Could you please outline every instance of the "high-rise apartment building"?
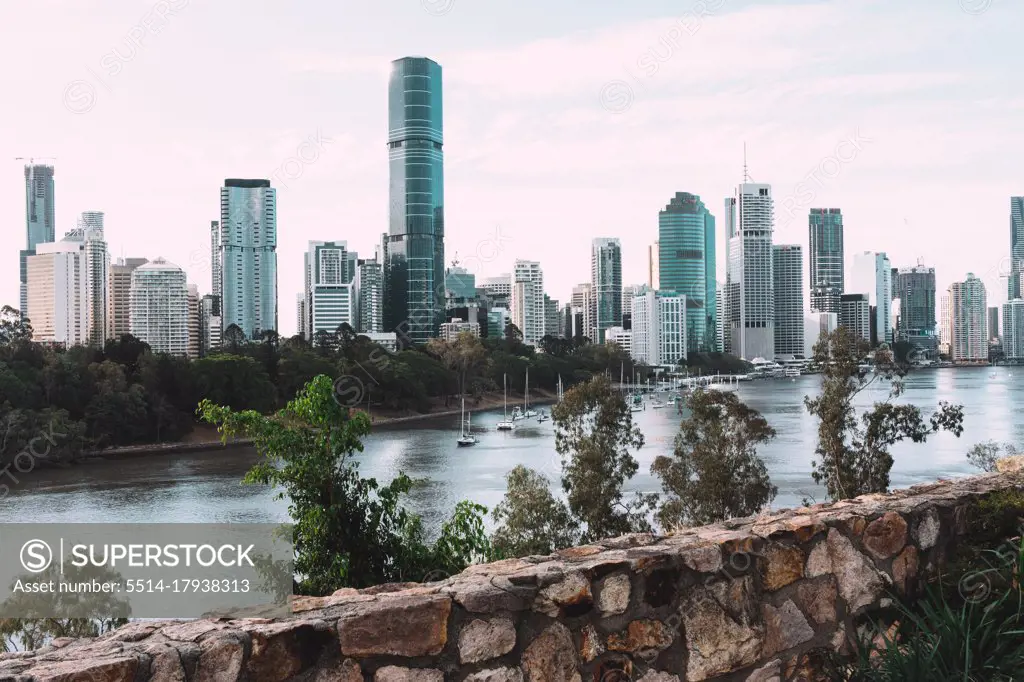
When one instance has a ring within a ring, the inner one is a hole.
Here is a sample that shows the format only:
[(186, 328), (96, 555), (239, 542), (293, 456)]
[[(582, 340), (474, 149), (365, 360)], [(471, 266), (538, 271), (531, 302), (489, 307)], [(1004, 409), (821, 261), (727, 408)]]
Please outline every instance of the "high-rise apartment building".
[(716, 350), (715, 328), (717, 324), (716, 290), (716, 245), (715, 220), (698, 196), (685, 192), (677, 192), (659, 214), (659, 290), (680, 292), (686, 296), (687, 310), (687, 340), (690, 352), (706, 352)]
[(726, 310), (724, 302), (725, 298), (725, 291), (724, 286), (719, 286), (716, 290), (716, 310), (718, 310), (716, 324), (716, 348), (722, 349), (723, 352), (729, 352), (726, 348), (725, 340)]
[(26, 248), (19, 253), (20, 265), (20, 306), (23, 318), (28, 304), (28, 287), (27, 258), (36, 253), (37, 244), (53, 243), (55, 239), (54, 186), (54, 166), (30, 163), (24, 167), (26, 206)]
[(511, 322), (522, 332), (523, 343), (534, 346), (538, 345), (545, 332), (545, 319), (543, 275), (539, 262), (515, 260), (510, 308)]
[(841, 208), (811, 208), (809, 215), (809, 261), (811, 304), (811, 312), (839, 312), (839, 297), (844, 291), (844, 229)]
[(774, 347), (775, 355), (803, 356), (805, 341), (804, 318), (804, 287), (802, 275), (803, 269), (802, 245), (773, 245), (773, 265), (775, 312), (775, 343)]
[[(648, 271), (647, 286), (654, 290), (660, 289), (660, 245), (657, 240), (653, 244), (648, 246)], [(623, 312), (630, 312), (628, 309)]]
[(571, 300), (570, 302), (572, 306), (579, 309), (578, 312), (582, 317), (582, 332), (578, 335), (590, 338), (591, 342), (596, 342), (591, 336), (594, 327), (595, 303), (592, 284), (588, 283), (584, 283), (573, 287)]
[(390, 174), (390, 208), (385, 315), (385, 326), (389, 329), (402, 328), (408, 342), (422, 344), (436, 335), (444, 317), (444, 212), (442, 70), (436, 62), (423, 57), (407, 57), (393, 61), (389, 85), (389, 120), (388, 143)]
[(132, 335), (148, 344), (154, 353), (165, 353), (178, 356), (187, 356), (189, 349), (189, 306), (186, 276), (181, 268), (158, 257), (153, 261), (137, 267), (132, 274), (130, 325)]
[(687, 356), (687, 323), (685, 295), (677, 292), (661, 291), (648, 291), (643, 295), (635, 297), (632, 304), (631, 353), (635, 361), (654, 367), (666, 367), (674, 369), (679, 365), (685, 365)]
[(619, 327), (611, 327), (606, 332), (605, 344), (617, 344), (627, 355), (632, 356), (632, 331)]
[(223, 291), (223, 274), (221, 244), (222, 235), (219, 221), (211, 221), (210, 226), (211, 246), (210, 259), (211, 281), (211, 293), (214, 297), (214, 314), (220, 316), (220, 302)]
[(952, 336), (951, 341), (951, 355), (954, 362), (980, 362), (987, 361), (989, 356), (989, 337), (987, 327), (987, 298), (984, 283), (972, 273), (968, 273), (964, 282), (954, 282), (949, 288)]
[(953, 332), (951, 296), (948, 290), (940, 295), (939, 300), (938, 335), (938, 348), (940, 353), (950, 354)]
[(358, 260), (356, 272), (355, 289), (357, 300), (357, 331), (369, 333), (383, 333), (383, 295), (384, 279), (381, 263), (375, 259)]
[(595, 238), (592, 242), (591, 265), (591, 280), (595, 301), (595, 313), (593, 342), (604, 343), (604, 331), (611, 327), (622, 325), (622, 257), (620, 240), (612, 238)]
[(867, 294), (840, 294), (840, 307), (838, 315), (838, 324), (852, 332), (854, 336), (869, 343), (871, 339), (871, 319), (869, 299)]
[(623, 287), (622, 298), (622, 305), (623, 319), (621, 326), (626, 330), (631, 329), (631, 324), (626, 323), (631, 319), (632, 309), (632, 300), (636, 295), (640, 295), (649, 290), (656, 290), (648, 285), (627, 285)]
[(559, 301), (551, 298), (547, 294), (543, 294), (543, 298), (545, 314), (545, 336), (559, 337), (561, 335), (560, 330), (563, 326), (560, 322), (559, 307)]
[(220, 348), (222, 327), (219, 312), (219, 297), (209, 294), (202, 297), (200, 304), (200, 355), (205, 357), (214, 353)]
[(876, 345), (884, 343), (892, 345), (892, 319), (891, 312), (893, 295), (891, 285), (891, 264), (886, 254), (881, 252), (863, 251), (854, 255), (850, 286), (846, 288), (851, 293), (863, 293), (868, 295), (869, 303), (876, 313), (873, 325), (876, 334), (870, 341)]
[(79, 225), (92, 225), (92, 227), (82, 226), (67, 233), (63, 241), (81, 243), (81, 253), (83, 258), (85, 271), (85, 288), (84, 293), (87, 309), (87, 313), (84, 343), (96, 348), (102, 348), (107, 340), (109, 331), (107, 317), (109, 309), (108, 296), (110, 261), (106, 242), (103, 237), (103, 213), (82, 214)]
[(898, 270), (895, 297), (900, 299), (900, 311), (896, 334), (896, 340), (910, 343), (923, 358), (933, 357), (937, 349), (936, 326), (936, 290), (935, 269), (920, 265), (910, 268), (902, 268)]
[(1024, 361), (1024, 299), (1016, 298), (1002, 305), (1002, 347), (1006, 359), (1017, 362)]
[(999, 315), (1000, 311), (998, 306), (989, 306), (988, 309), (988, 326), (987, 324), (989, 339), (992, 340), (998, 340), (1000, 337), (1000, 330)]
[(729, 321), (726, 332), (731, 353), (746, 360), (758, 358), (773, 359), (775, 343), (775, 314), (772, 239), (774, 220), (774, 208), (770, 184), (744, 183), (738, 186), (734, 200), (726, 202), (726, 234), (728, 242), (728, 251), (726, 292)]
[(187, 356), (193, 360), (199, 358), (201, 354), (202, 345), (201, 322), (201, 301), (198, 288), (195, 284), (187, 284), (188, 322), (188, 337)]
[(77, 223), (77, 227), (82, 230), (89, 229), (97, 229), (102, 236), (104, 228), (104, 220), (105, 214), (101, 211), (85, 211), (80, 214)]
[(1021, 286), (1024, 282), (1024, 196), (1017, 196), (1010, 199), (1011, 261), (1008, 282), (1008, 300), (1019, 298), (1024, 298), (1024, 291)]
[(487, 298), (493, 303), (497, 303), (503, 301), (507, 301), (511, 295), (512, 285), (512, 275), (507, 273), (496, 277), (488, 277), (482, 278), (476, 286), (483, 294)]
[(309, 303), (309, 339), (315, 338), (318, 332), (335, 333), (342, 324), (348, 324), (355, 331), (357, 324), (357, 310), (358, 304), (355, 293), (356, 255), (348, 251), (347, 242), (342, 241), (332, 242), (310, 241), (305, 255), (306, 283), (306, 298)]
[(263, 331), (278, 331), (277, 236), (276, 191), (266, 179), (226, 179), (221, 190), (221, 209), (219, 254), (216, 260), (222, 281), (220, 304), (223, 329), (235, 324), (249, 339), (254, 339)]
[(116, 340), (123, 336), (131, 333), (130, 324), (130, 300), (132, 273), (136, 268), (148, 262), (146, 258), (120, 258), (109, 267), (108, 284), (108, 311), (107, 316), (108, 332), (107, 337)]

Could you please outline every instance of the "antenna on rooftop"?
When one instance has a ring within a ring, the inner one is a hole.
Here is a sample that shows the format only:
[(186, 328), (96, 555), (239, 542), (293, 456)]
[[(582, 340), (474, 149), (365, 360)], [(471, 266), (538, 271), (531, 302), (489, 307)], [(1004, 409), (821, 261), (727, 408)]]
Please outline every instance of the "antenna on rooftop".
[(747, 161), (746, 147), (746, 143), (744, 141), (743, 146), (743, 170), (744, 184), (750, 181), (748, 170)]

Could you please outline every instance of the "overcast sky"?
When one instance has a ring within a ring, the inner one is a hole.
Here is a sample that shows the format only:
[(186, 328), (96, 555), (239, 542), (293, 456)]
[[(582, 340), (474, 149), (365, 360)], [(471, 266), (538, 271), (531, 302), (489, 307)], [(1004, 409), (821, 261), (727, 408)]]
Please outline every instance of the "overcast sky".
[[(744, 141), (751, 179), (772, 184), (776, 203), (776, 243), (803, 243), (806, 252), (809, 207), (841, 207), (845, 216), (847, 262), (857, 250), (885, 250), (897, 267), (923, 262), (936, 268), (940, 290), (970, 271), (985, 279), (991, 303), (1004, 301), (1010, 196), (1024, 194), (1024, 96), (1022, 92), (1024, 3), (1007, 0), (841, 0), (816, 2), (552, 0), (296, 0), (36, 0), (5, 3), (0, 11), (3, 102), (0, 130), (0, 222), (4, 233), (0, 301), (17, 303), (18, 254), (25, 241), (22, 156), (55, 156), (58, 239), (82, 210), (103, 210), (111, 256), (163, 257), (184, 267), (203, 293), (210, 291), (208, 225), (219, 216), (219, 189), (225, 177), (277, 178), (280, 327), (284, 335), (295, 332), (295, 296), (302, 288), (302, 254), (308, 240), (341, 240), (368, 257), (387, 225), (387, 78), (392, 58), (429, 55), (444, 67), (447, 260), (458, 256), (482, 277), (510, 271), (516, 257), (541, 261), (548, 293), (564, 302), (574, 284), (589, 279), (590, 239), (603, 235), (623, 240), (625, 284), (646, 280), (647, 245), (657, 238), (658, 212), (677, 190), (699, 194), (722, 225), (723, 200), (742, 179)], [(302, 152), (309, 163), (283, 165), (309, 140)]]

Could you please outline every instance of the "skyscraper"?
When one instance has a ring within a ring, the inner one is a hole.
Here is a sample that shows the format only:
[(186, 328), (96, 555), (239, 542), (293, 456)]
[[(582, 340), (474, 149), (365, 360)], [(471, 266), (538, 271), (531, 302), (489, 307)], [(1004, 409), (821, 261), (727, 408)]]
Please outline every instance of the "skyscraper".
[(161, 258), (156, 259), (135, 269), (132, 275), (130, 323), (132, 335), (148, 344), (154, 353), (164, 353), (180, 356), (187, 356), (189, 348), (189, 305), (186, 276), (181, 268)]
[(999, 315), (1000, 311), (997, 306), (990, 306), (988, 309), (988, 326), (987, 324), (989, 339), (992, 340), (1000, 338), (1000, 332)]
[(543, 275), (539, 263), (525, 260), (515, 260), (511, 298), (511, 322), (521, 331), (523, 343), (534, 346), (538, 345), (545, 332), (545, 317)]
[(32, 323), (34, 340), (45, 343), (59, 344), (66, 347), (85, 344), (87, 340), (89, 306), (86, 294), (88, 282), (83, 241), (65, 239), (59, 242), (41, 243), (35, 245), (34, 252), (26, 257), (27, 290), (28, 298), (24, 313)]
[(594, 343), (594, 339), (591, 336), (594, 325), (595, 306), (593, 288), (592, 284), (588, 283), (584, 283), (573, 287), (570, 304), (574, 307), (578, 309), (578, 314), (582, 315), (580, 336), (588, 337)]
[(102, 237), (104, 226), (104, 212), (98, 211), (87, 211), (80, 214), (77, 225), (82, 230), (91, 228), (98, 230)]
[(1008, 300), (1019, 298), (1024, 298), (1024, 292), (1021, 287), (1023, 280), (1022, 273), (1024, 273), (1024, 196), (1018, 196), (1010, 198), (1011, 259), (1008, 286)]
[(1007, 360), (1024, 361), (1024, 300), (1018, 298), (1008, 302), (1002, 306), (1002, 343), (1004, 354)]
[(659, 290), (680, 292), (686, 296), (687, 334), (688, 351), (693, 352), (704, 352), (716, 350), (715, 330), (717, 322), (717, 313), (715, 293), (715, 220), (698, 196), (685, 192), (677, 192), (665, 208), (659, 212)]
[(276, 190), (270, 186), (270, 181), (261, 179), (226, 179), (221, 190), (220, 249), (215, 260), (222, 279), (220, 302), (223, 329), (236, 324), (248, 339), (255, 339), (262, 331), (278, 331)]
[(358, 304), (355, 294), (355, 254), (350, 254), (345, 241), (330, 242), (310, 241), (305, 259), (306, 267), (306, 298), (309, 310), (309, 328), (310, 339), (315, 339), (318, 332), (335, 333), (343, 323), (356, 329)]
[(805, 342), (802, 266), (802, 245), (773, 245), (773, 267), (775, 310), (775, 344), (774, 349), (776, 355), (803, 355)]
[(672, 291), (648, 291), (633, 298), (632, 305), (631, 355), (638, 362), (655, 367), (669, 367), (674, 369), (680, 364), (685, 365), (687, 356), (687, 338), (686, 295)]
[(389, 85), (389, 123), (388, 140), (390, 175), (390, 214), (387, 250), (387, 281), (385, 287), (385, 326), (389, 329), (402, 328), (407, 342), (421, 344), (436, 336), (444, 317), (444, 212), (442, 76), (440, 64), (424, 57), (407, 57), (393, 61)]
[(919, 265), (912, 268), (899, 268), (897, 275), (896, 298), (900, 298), (900, 312), (896, 337), (897, 341), (910, 343), (918, 353), (928, 357), (933, 356), (937, 348), (936, 327), (936, 292), (935, 269)]
[(966, 280), (962, 282), (955, 282), (949, 287), (951, 323), (951, 355), (954, 362), (973, 362), (988, 361), (989, 351), (987, 324), (987, 301), (984, 283), (972, 273), (968, 273)]
[(622, 324), (622, 262), (621, 245), (618, 239), (610, 238), (596, 238), (592, 240), (591, 281), (595, 298), (594, 343), (603, 343), (605, 330)]
[(221, 245), (221, 233), (219, 221), (211, 221), (210, 225), (211, 243), (211, 259), (210, 263), (211, 275), (211, 292), (214, 297), (213, 306), (213, 313), (216, 317), (220, 315), (220, 303), (222, 294), (223, 282), (223, 277)]
[(188, 339), (187, 354), (190, 359), (196, 359), (200, 357), (202, 345), (201, 324), (201, 301), (198, 288), (195, 284), (187, 284), (188, 321)]
[(875, 345), (884, 343), (892, 345), (892, 323), (891, 312), (893, 295), (891, 288), (891, 264), (885, 253), (865, 251), (854, 255), (850, 286), (846, 288), (851, 293), (863, 293), (868, 295), (869, 303), (875, 310), (875, 318), (874, 322), (875, 336), (871, 341)]
[(774, 358), (775, 336), (775, 315), (772, 240), (774, 217), (774, 208), (770, 184), (743, 183), (737, 187), (735, 201), (726, 203), (727, 212), (726, 221), (726, 233), (729, 238), (727, 292), (730, 321), (725, 333), (729, 336), (730, 353), (747, 360), (752, 360), (759, 357), (770, 360)]
[(131, 333), (130, 322), (130, 297), (132, 272), (138, 267), (148, 262), (145, 258), (120, 258), (110, 266), (108, 273), (108, 311), (107, 315), (108, 333), (108, 338), (116, 340), (122, 336)]
[(848, 329), (856, 337), (870, 343), (871, 327), (870, 307), (868, 294), (841, 294), (839, 302), (838, 325)]
[[(653, 245), (648, 246), (648, 275), (647, 286), (654, 290), (660, 289), (660, 245), (658, 241), (654, 241)], [(631, 310), (624, 310), (624, 313), (631, 314)]]
[(24, 167), (26, 203), (26, 249), (20, 252), (20, 305), (23, 317), (28, 304), (27, 280), (27, 258), (36, 253), (36, 246), (43, 243), (51, 243), (55, 241), (54, 184), (54, 169), (53, 165), (29, 164)]
[(355, 287), (357, 302), (357, 331), (371, 333), (383, 333), (383, 278), (381, 265), (379, 261), (375, 259), (358, 260), (356, 272)]
[(809, 253), (811, 304), (811, 312), (838, 312), (839, 296), (844, 292), (844, 230), (841, 210), (837, 208), (811, 208), (809, 216)]

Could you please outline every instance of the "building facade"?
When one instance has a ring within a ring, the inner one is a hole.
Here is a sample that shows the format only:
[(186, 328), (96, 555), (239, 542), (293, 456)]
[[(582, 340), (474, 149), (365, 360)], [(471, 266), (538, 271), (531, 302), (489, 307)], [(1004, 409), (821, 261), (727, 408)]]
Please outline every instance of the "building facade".
[(244, 333), (247, 339), (255, 339), (262, 331), (278, 331), (278, 310), (276, 192), (268, 180), (226, 179), (221, 190), (220, 246), (217, 260), (222, 282), (220, 296), (221, 316), (224, 329), (234, 324)]
[(952, 326), (952, 310), (950, 292), (948, 291), (940, 295), (939, 300), (938, 335), (938, 349), (940, 353), (950, 354), (953, 333)]
[(374, 259), (358, 260), (356, 272), (355, 287), (357, 302), (357, 322), (356, 329), (360, 332), (383, 332), (383, 309), (384, 301), (383, 294), (384, 280), (383, 271), (380, 261)]
[(1000, 330), (999, 315), (1000, 311), (997, 306), (988, 306), (988, 320), (987, 324), (989, 339), (992, 341), (998, 341), (1000, 337)]
[(589, 283), (584, 283), (573, 287), (570, 304), (574, 307), (579, 309), (579, 314), (582, 315), (582, 333), (577, 335), (589, 338), (592, 342), (596, 342), (595, 338), (592, 336), (595, 325), (594, 318), (596, 314), (596, 308), (592, 285)]
[(802, 275), (803, 269), (802, 245), (773, 245), (773, 264), (775, 311), (775, 344), (774, 349), (776, 356), (782, 355), (797, 356), (803, 355), (805, 342), (804, 319), (804, 287)]
[(659, 213), (659, 290), (680, 292), (686, 296), (689, 352), (707, 352), (716, 350), (715, 330), (717, 323), (715, 265), (715, 220), (698, 196), (685, 192), (677, 192)]
[(63, 241), (79, 244), (85, 272), (84, 294), (87, 310), (84, 344), (97, 348), (102, 348), (108, 338), (109, 326), (107, 318), (109, 310), (109, 275), (110, 261), (107, 246), (103, 236), (102, 223), (103, 213), (91, 213), (82, 215), (90, 217), (89, 223), (84, 223), (80, 217), (80, 225), (90, 223), (94, 227), (79, 227), (67, 233)]
[(560, 337), (563, 333), (563, 325), (560, 318), (559, 309), (559, 301), (551, 298), (545, 293), (543, 297), (544, 302), (545, 318), (545, 336)]
[(621, 325), (622, 315), (621, 303), (622, 297), (622, 257), (620, 240), (612, 238), (596, 238), (592, 240), (591, 265), (591, 284), (593, 289), (595, 302), (595, 311), (593, 339), (595, 343), (603, 343), (605, 330), (611, 327)]
[(188, 318), (188, 339), (187, 356), (191, 359), (197, 359), (201, 356), (202, 344), (201, 321), (201, 301), (198, 288), (195, 284), (187, 284)]
[(307, 289), (306, 296), (309, 303), (309, 329), (311, 340), (320, 332), (335, 333), (341, 325), (347, 324), (355, 331), (357, 324), (356, 318), (357, 306), (355, 287), (356, 255), (348, 251), (347, 242), (342, 241), (332, 242), (310, 241), (305, 256), (306, 283)]
[(811, 306), (812, 312), (839, 312), (839, 297), (844, 291), (844, 228), (841, 210), (837, 208), (811, 208), (809, 215), (809, 263)]
[(635, 361), (654, 367), (666, 367), (674, 369), (678, 366), (686, 364), (687, 352), (686, 306), (685, 295), (677, 292), (657, 291), (649, 291), (643, 295), (634, 298), (632, 305), (631, 355)]
[(189, 306), (186, 276), (181, 268), (158, 257), (153, 261), (137, 267), (132, 274), (130, 325), (132, 335), (149, 345), (154, 353), (165, 353), (178, 356), (187, 356), (189, 349)]
[(421, 344), (436, 336), (444, 315), (444, 207), (442, 69), (435, 61), (421, 57), (407, 57), (393, 61), (389, 85), (388, 116), (388, 142), (390, 185), (390, 206), (385, 314), (385, 325), (388, 329), (403, 328), (408, 343)]
[(468, 333), (477, 338), (480, 338), (480, 325), (476, 322), (468, 322), (459, 318), (455, 318), (450, 321), (442, 324), (440, 328), (440, 338), (446, 341), (451, 342), (457, 340), (460, 334), (464, 333)]
[(770, 360), (774, 358), (775, 332), (774, 285), (772, 240), (774, 220), (774, 208), (770, 184), (745, 183), (738, 186), (733, 202), (727, 201), (726, 232), (728, 248), (726, 294), (729, 322), (726, 332), (731, 353), (746, 360), (761, 358)]
[(613, 327), (606, 330), (606, 335), (605, 344), (617, 344), (626, 354), (632, 356), (632, 331), (619, 327)]
[(32, 254), (27, 257), (26, 266), (28, 299), (25, 313), (33, 326), (33, 340), (43, 343), (61, 345), (65, 347), (85, 344), (87, 337), (87, 323), (89, 307), (86, 298), (87, 275), (82, 244), (74, 240), (36, 244)]
[(20, 306), (23, 317), (28, 304), (28, 283), (27, 260), (29, 256), (34, 255), (39, 244), (55, 242), (54, 181), (54, 167), (50, 165), (30, 163), (24, 166), (26, 209), (26, 248), (19, 253), (20, 269)]
[(983, 282), (972, 273), (968, 273), (965, 281), (953, 283), (949, 288), (951, 319), (951, 355), (954, 362), (987, 362), (989, 357), (989, 343), (986, 290)]
[(1011, 250), (1010, 272), (1008, 279), (1008, 300), (1019, 298), (1024, 298), (1024, 291), (1021, 286), (1024, 282), (1024, 196), (1016, 196), (1010, 198), (1010, 216)]
[(144, 258), (120, 258), (109, 267), (108, 282), (108, 311), (107, 315), (108, 331), (108, 338), (118, 340), (122, 336), (130, 333), (130, 300), (132, 272), (138, 267), (149, 262)]
[(514, 279), (510, 304), (511, 321), (522, 333), (524, 344), (537, 346), (545, 332), (545, 317), (543, 275), (539, 262), (516, 260), (514, 268)]
[(657, 240), (653, 244), (648, 246), (648, 271), (647, 286), (654, 290), (660, 289), (660, 245)]
[(1005, 359), (1016, 362), (1024, 362), (1024, 299), (1017, 298), (1002, 305), (1002, 343)]
[(892, 345), (892, 317), (891, 313), (893, 294), (892, 290), (891, 263), (886, 254), (881, 252), (863, 251), (854, 255), (849, 292), (867, 294), (875, 315), (874, 325), (875, 335), (871, 340), (874, 345), (886, 344)]
[(919, 265), (911, 268), (900, 268), (897, 273), (897, 284), (895, 295), (900, 301), (896, 336), (895, 340), (910, 343), (918, 353), (925, 358), (932, 358), (937, 350), (936, 323), (936, 281), (934, 268)]
[(840, 299), (840, 308), (838, 316), (839, 326), (845, 327), (856, 337), (870, 343), (871, 339), (871, 308), (867, 294), (841, 294)]
[(215, 353), (220, 348), (222, 327), (219, 315), (219, 297), (209, 293), (201, 298), (200, 307), (200, 356), (205, 357)]

